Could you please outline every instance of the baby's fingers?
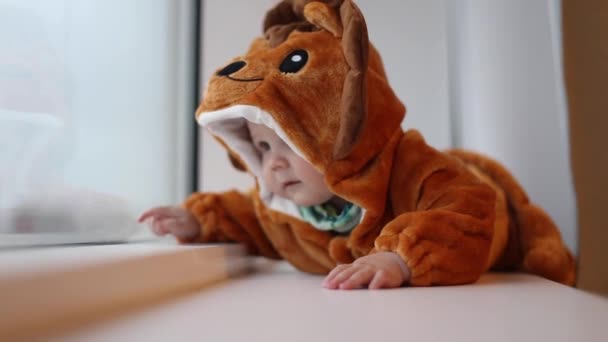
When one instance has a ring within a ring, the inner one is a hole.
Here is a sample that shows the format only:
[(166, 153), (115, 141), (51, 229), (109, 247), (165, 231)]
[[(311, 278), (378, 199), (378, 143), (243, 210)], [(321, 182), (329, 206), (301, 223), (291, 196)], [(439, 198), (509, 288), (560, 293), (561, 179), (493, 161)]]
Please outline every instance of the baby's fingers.
[(366, 267), (359, 269), (348, 278), (339, 285), (339, 288), (347, 290), (351, 289), (360, 288), (366, 285), (368, 285), (374, 276), (375, 272), (372, 268)]
[(324, 283), (324, 287), (331, 289), (337, 289), (343, 281), (349, 278), (354, 273), (360, 268), (352, 264), (348, 264), (346, 265), (340, 265), (335, 268), (330, 274)]
[(387, 287), (396, 287), (391, 285), (391, 279), (388, 275), (386, 271), (382, 270), (381, 270), (377, 272), (376, 272), (371, 281), (369, 285), (370, 290), (371, 289), (379, 289)]
[(153, 219), (152, 220), (149, 224), (149, 226), (153, 233), (159, 236), (163, 236), (169, 233), (169, 231), (165, 225), (163, 224), (164, 220), (160, 219), (161, 220)]
[(337, 288), (339, 284), (335, 281), (336, 277), (344, 271), (348, 269), (353, 266), (350, 264), (343, 264), (335, 267), (326, 277), (323, 282), (322, 286), (329, 289), (335, 289)]
[(326, 277), (323, 282), (323, 286), (327, 287), (328, 284), (332, 283), (336, 276), (340, 273), (347, 268), (352, 266), (349, 264), (344, 264), (336, 266), (334, 269), (333, 268), (330, 272)]
[(141, 223), (150, 218), (157, 219), (163, 218), (172, 217), (179, 215), (180, 209), (175, 207), (166, 206), (162, 207), (156, 207), (149, 210), (145, 212), (139, 217), (138, 222)]
[(153, 217), (150, 223), (149, 221), (148, 224), (153, 233), (159, 236), (163, 236), (167, 234), (172, 233), (175, 228), (178, 224), (178, 220), (174, 218), (162, 218), (158, 219)]
[(156, 207), (158, 208), (153, 208), (148, 210), (141, 215), (138, 219), (138, 222), (141, 223), (151, 218), (153, 219), (157, 217), (160, 217), (163, 212), (165, 211), (165, 207)]

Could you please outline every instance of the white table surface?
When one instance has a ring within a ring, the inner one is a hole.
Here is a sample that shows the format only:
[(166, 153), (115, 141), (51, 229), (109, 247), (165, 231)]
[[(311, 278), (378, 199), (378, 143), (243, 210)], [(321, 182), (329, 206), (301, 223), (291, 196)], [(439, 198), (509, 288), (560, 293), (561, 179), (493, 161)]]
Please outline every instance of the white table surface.
[(477, 284), (464, 286), (424, 288), (405, 288), (375, 291), (364, 290), (344, 291), (327, 290), (320, 286), (322, 277), (297, 272), (286, 264), (261, 262), (257, 273), (230, 280), (145, 310), (118, 317), (57, 338), (61, 341), (329, 341), (594, 341), (608, 341), (608, 300), (534, 276), (521, 274), (486, 274)]

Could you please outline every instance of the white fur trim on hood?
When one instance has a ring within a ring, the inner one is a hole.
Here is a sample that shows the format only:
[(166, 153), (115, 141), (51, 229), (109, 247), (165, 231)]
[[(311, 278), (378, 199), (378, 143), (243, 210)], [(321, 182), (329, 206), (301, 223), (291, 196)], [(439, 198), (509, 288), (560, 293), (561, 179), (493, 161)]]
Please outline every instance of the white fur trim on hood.
[(197, 120), (200, 125), (205, 127), (214, 135), (221, 139), (245, 162), (247, 167), (254, 175), (257, 179), (260, 187), (260, 195), (264, 203), (270, 208), (276, 211), (301, 219), (297, 205), (290, 200), (274, 194), (270, 192), (262, 177), (262, 164), (261, 159), (250, 139), (245, 120), (258, 124), (262, 124), (273, 130), (293, 151), (301, 157), (305, 159), (301, 152), (289, 139), (285, 133), (269, 113), (255, 106), (247, 105), (237, 105), (211, 112), (206, 112), (200, 115)]

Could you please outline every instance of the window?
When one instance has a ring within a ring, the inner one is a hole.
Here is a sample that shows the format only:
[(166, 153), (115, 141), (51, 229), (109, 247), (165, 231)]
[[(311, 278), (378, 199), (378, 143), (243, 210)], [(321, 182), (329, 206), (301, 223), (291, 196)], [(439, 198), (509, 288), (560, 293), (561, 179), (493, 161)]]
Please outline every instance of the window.
[(146, 208), (155, 205), (178, 203), (193, 189), (194, 123), (193, 115), (197, 90), (195, 68), (197, 1), (154, 0), (104, 1), (85, 0), (0, 0), (0, 232), (2, 245), (75, 242), (103, 242), (126, 239), (140, 228), (135, 222), (136, 215)]

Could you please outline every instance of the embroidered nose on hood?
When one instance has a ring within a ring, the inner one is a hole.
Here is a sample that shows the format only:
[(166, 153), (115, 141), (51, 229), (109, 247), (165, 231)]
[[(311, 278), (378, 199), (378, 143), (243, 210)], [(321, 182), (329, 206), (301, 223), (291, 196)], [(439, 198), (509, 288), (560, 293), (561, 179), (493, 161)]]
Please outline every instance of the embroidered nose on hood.
[(245, 127), (245, 120), (263, 124), (272, 129), (297, 153), (325, 175), (325, 182), (333, 193), (367, 210), (382, 212), (384, 208), (390, 168), (397, 138), (402, 132), (400, 125), (406, 109), (389, 86), (379, 54), (368, 41), (366, 25), (358, 8), (350, 0), (322, 2), (297, 0), (282, 2), (267, 14), (264, 25), (265, 37), (254, 40), (248, 52), (221, 67), (210, 80), (203, 100), (196, 113), (198, 122), (209, 130), (227, 149), (232, 159), (257, 177), (262, 199), (272, 209), (298, 217), (297, 208), (273, 197), (260, 179), (261, 163), (256, 157)]

